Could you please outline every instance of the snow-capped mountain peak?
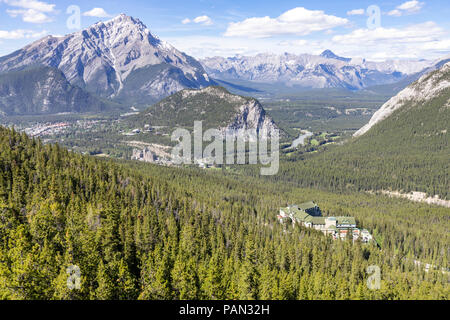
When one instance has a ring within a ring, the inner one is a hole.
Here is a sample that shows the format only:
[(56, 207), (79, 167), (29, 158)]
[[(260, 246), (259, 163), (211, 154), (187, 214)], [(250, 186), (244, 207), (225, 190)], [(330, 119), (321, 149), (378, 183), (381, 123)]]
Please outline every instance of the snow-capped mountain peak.
[[(158, 99), (185, 88), (199, 88), (212, 84), (201, 65), (194, 59), (179, 51), (172, 46), (151, 33), (148, 27), (140, 20), (124, 14), (120, 14), (112, 19), (104, 22), (99, 22), (81, 31), (61, 37), (45, 37), (8, 56), (0, 58), (0, 73), (22, 68), (26, 66), (38, 64), (52, 67), (61, 70), (69, 82), (105, 97), (116, 97), (122, 94), (127, 87), (126, 83), (130, 75), (134, 75), (132, 80), (134, 89), (139, 89), (149, 96)], [(149, 72), (138, 72), (145, 69)]]
[(320, 56), (326, 58), (330, 59), (334, 59), (342, 61), (349, 62), (353, 59), (349, 58), (344, 58), (337, 55), (333, 52), (330, 50), (326, 50), (322, 52)]
[(236, 56), (232, 58), (213, 57), (200, 60), (207, 71), (212, 77), (223, 80), (241, 80), (263, 82), (275, 82), (311, 88), (336, 88), (361, 89), (375, 85), (394, 83), (402, 80), (409, 75), (419, 72), (433, 64), (429, 61), (411, 61), (395, 60), (383, 62), (370, 62), (363, 59), (344, 58), (337, 55), (330, 50), (326, 50), (320, 55), (302, 54), (298, 55), (286, 53), (280, 55), (274, 54), (259, 54), (255, 56)]

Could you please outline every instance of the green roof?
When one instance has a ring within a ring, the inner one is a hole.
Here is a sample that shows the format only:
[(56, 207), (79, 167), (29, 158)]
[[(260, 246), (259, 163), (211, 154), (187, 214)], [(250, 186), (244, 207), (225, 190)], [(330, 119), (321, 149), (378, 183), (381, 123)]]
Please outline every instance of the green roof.
[(305, 222), (309, 222), (309, 221), (312, 217), (304, 211), (298, 210), (297, 211), (294, 215), (295, 218), (300, 221)]
[(312, 217), (312, 223), (315, 225), (325, 225), (325, 218), (323, 217)]
[(337, 217), (337, 224), (340, 225), (356, 225), (356, 221), (354, 217)]
[(299, 213), (299, 211), (298, 207), (294, 206), (288, 206), (290, 207), (282, 208), (282, 210), (290, 214), (296, 214), (298, 211)]
[[(336, 220), (337, 226), (344, 225), (356, 225), (356, 221), (354, 217), (321, 217), (323, 216), (318, 217), (312, 216), (305, 211), (312, 208), (314, 208), (318, 205), (311, 201), (297, 206), (292, 206), (281, 209), (290, 215), (299, 222), (306, 223), (310, 223), (314, 225), (326, 225), (326, 219)], [(334, 230), (337, 228), (331, 225), (330, 229)]]
[(299, 205), (298, 206), (299, 209), (304, 210), (312, 209), (318, 206), (312, 201), (309, 202), (303, 203)]
[[(312, 201), (308, 202), (307, 202), (300, 205), (290, 206), (285, 208), (281, 208), (281, 211), (282, 210), (290, 215), (292, 215), (297, 221), (302, 222), (308, 222), (316, 224), (325, 224), (325, 218), (321, 217), (314, 217), (307, 213), (306, 210), (315, 208), (318, 206)], [(315, 221), (315, 218), (319, 218), (317, 219)]]

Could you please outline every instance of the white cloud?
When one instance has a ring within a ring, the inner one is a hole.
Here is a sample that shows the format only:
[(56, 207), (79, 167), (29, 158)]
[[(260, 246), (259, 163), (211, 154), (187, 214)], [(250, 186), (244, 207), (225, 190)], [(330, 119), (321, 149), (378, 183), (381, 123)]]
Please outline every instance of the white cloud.
[(404, 3), (397, 7), (399, 10), (403, 10), (411, 12), (416, 12), (420, 10), (423, 7), (424, 3), (422, 3), (416, 0), (411, 0), (413, 1), (408, 1)]
[(83, 16), (93, 17), (102, 18), (106, 18), (111, 17), (113, 16), (109, 14), (102, 8), (100, 8), (96, 7), (89, 11), (83, 13)]
[(371, 44), (375, 44), (382, 46), (384, 42), (406, 43), (407, 42), (424, 42), (433, 41), (444, 35), (444, 30), (435, 23), (431, 21), (414, 25), (403, 28), (384, 28), (382, 27), (374, 29), (357, 29), (348, 34), (342, 35), (337, 35), (332, 38), (332, 41), (339, 43), (364, 45)]
[(420, 2), (416, 0), (411, 0), (413, 1), (407, 1), (396, 7), (396, 9), (389, 11), (387, 14), (391, 16), (396, 16), (398, 17), (407, 14), (413, 14), (419, 12), (425, 4), (424, 2)]
[(446, 55), (450, 52), (450, 37), (446, 31), (433, 22), (425, 23), (396, 28), (379, 28), (374, 30), (364, 29), (358, 29), (346, 34), (336, 35), (329, 39), (318, 40), (308, 39), (282, 39), (278, 37), (268, 38), (253, 38), (210, 36), (195, 36), (171, 37), (165, 38), (177, 48), (197, 58), (216, 56), (230, 57), (237, 54), (251, 56), (260, 53), (271, 53), (280, 54), (287, 52), (298, 54), (302, 53), (319, 54), (326, 49), (338, 52), (341, 56), (366, 58), (370, 61), (378, 61), (394, 59), (436, 59)]
[(197, 17), (192, 21), (198, 24), (208, 25), (212, 25), (213, 23), (211, 18), (205, 15)]
[(363, 15), (365, 14), (365, 10), (363, 9), (355, 9), (353, 10), (349, 11), (348, 10), (347, 15), (351, 16), (354, 15)]
[(20, 29), (16, 30), (7, 31), (3, 30), (0, 30), (0, 39), (15, 40), (17, 39), (40, 38), (46, 35), (48, 31), (41, 31), (39, 32), (31, 30), (25, 30)]
[(15, 10), (7, 10), (7, 12), (10, 16), (15, 18), (16, 17), (21, 16), (24, 22), (35, 23), (45, 23), (50, 22), (53, 20), (48, 16), (42, 12), (37, 11), (33, 9), (19, 9)]
[(4, 1), (0, 1), (14, 7), (18, 7), (26, 9), (31, 9), (42, 12), (50, 13), (54, 12), (55, 4), (50, 4), (45, 2), (34, 0), (2, 0)]
[(21, 9), (8, 9), (7, 12), (10, 16), (15, 18), (20, 16), (24, 22), (35, 23), (45, 23), (53, 21), (48, 14), (56, 13), (55, 8), (56, 4), (50, 4), (45, 2), (34, 0), (0, 0), (2, 2), (10, 6), (15, 7)]
[(181, 21), (183, 25), (184, 24), (187, 24), (192, 23), (201, 24), (207, 26), (212, 25), (213, 23), (212, 19), (209, 17), (205, 15), (201, 16), (199, 16), (195, 18), (192, 20), (188, 18), (185, 19)]
[(265, 40), (259, 39), (230, 38), (226, 38), (219, 36), (193, 36), (173, 37), (166, 37), (165, 40), (166, 40), (180, 50), (188, 54), (197, 58), (202, 58), (216, 56), (220, 56), (227, 57), (237, 55), (253, 55), (261, 52), (272, 51), (272, 48), (280, 47), (276, 44), (279, 40), (272, 43)]
[(230, 23), (224, 36), (231, 37), (265, 38), (280, 35), (306, 35), (316, 31), (321, 31), (331, 29), (339, 26), (343, 26), (349, 23), (347, 19), (325, 14), (324, 11), (314, 10), (309, 10), (302, 7), (298, 7), (285, 12), (277, 18), (272, 18), (268, 16), (264, 17), (255, 17), (246, 19), (240, 22)]
[[(308, 43), (308, 41), (303, 39), (298, 39), (300, 40), (283, 41), (279, 42), (279, 45), (283, 47), (291, 47), (306, 46)], [(309, 42), (310, 45), (313, 42)]]
[(402, 12), (400, 10), (396, 9), (392, 10), (387, 13), (389, 16), (396, 16), (398, 17), (402, 15)]
[(330, 47), (338, 47), (340, 52), (343, 52), (350, 56), (362, 56), (374, 60), (380, 60), (398, 58), (437, 58), (443, 54), (446, 50), (450, 51), (450, 42), (448, 39), (448, 34), (434, 22), (430, 21), (424, 23), (412, 25), (401, 28), (379, 28), (371, 30), (367, 29), (358, 29), (347, 34), (334, 36), (331, 40)]

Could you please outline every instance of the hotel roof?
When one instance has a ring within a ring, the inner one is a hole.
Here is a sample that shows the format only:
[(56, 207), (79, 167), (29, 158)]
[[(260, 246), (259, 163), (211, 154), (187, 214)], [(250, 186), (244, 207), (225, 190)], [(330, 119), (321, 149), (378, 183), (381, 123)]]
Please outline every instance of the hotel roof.
[(354, 217), (337, 217), (337, 224), (340, 225), (356, 225), (356, 221)]
[(299, 205), (298, 204), (298, 208), (302, 210), (306, 210), (311, 209), (317, 207), (317, 205), (312, 201), (310, 201), (308, 202), (303, 203)]

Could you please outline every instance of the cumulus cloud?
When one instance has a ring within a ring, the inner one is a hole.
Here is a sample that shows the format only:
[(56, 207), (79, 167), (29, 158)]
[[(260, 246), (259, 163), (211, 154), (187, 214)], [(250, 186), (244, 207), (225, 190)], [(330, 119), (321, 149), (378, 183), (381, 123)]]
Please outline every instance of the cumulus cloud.
[(425, 3), (424, 2), (420, 2), (416, 0), (411, 0), (413, 1), (407, 1), (396, 7), (396, 9), (389, 11), (387, 14), (391, 16), (397, 16), (397, 17), (405, 15), (412, 14), (419, 12), (421, 10)]
[(397, 7), (399, 10), (403, 10), (411, 12), (416, 12), (420, 10), (423, 7), (424, 3), (422, 3), (416, 0), (412, 0), (414, 1), (409, 1), (404, 3)]
[(246, 19), (240, 22), (230, 23), (224, 36), (231, 37), (265, 38), (280, 35), (306, 35), (316, 31), (321, 31), (331, 29), (339, 26), (343, 26), (349, 23), (347, 19), (325, 14), (324, 11), (316, 10), (309, 10), (302, 7), (298, 7), (285, 12), (277, 18), (272, 18), (268, 16), (264, 17), (255, 17)]
[(339, 47), (342, 52), (348, 52), (354, 56), (356, 55), (378, 60), (397, 58), (437, 58), (442, 55), (445, 50), (450, 51), (450, 42), (448, 39), (448, 34), (439, 26), (435, 22), (429, 21), (424, 23), (412, 25), (400, 28), (385, 28), (381, 27), (372, 30), (368, 29), (358, 29), (346, 34), (333, 36), (331, 40), (331, 47)]
[(217, 56), (229, 57), (237, 54), (250, 56), (268, 52), (278, 54), (286, 52), (298, 54), (302, 53), (319, 54), (325, 49), (329, 49), (343, 56), (365, 58), (371, 61), (378, 61), (394, 59), (436, 59), (446, 55), (450, 52), (450, 38), (447, 32), (432, 21), (425, 23), (393, 28), (379, 28), (374, 30), (364, 29), (359, 29), (343, 34), (336, 35), (327, 39), (280, 39), (279, 37), (263, 38), (226, 37), (218, 36), (194, 36), (170, 37), (165, 39), (181, 50), (198, 58)]
[(96, 7), (89, 11), (83, 13), (83, 16), (93, 17), (102, 18), (106, 18), (111, 17), (113, 16), (109, 14), (102, 8), (100, 8)]
[(7, 12), (11, 17), (22, 17), (23, 22), (36, 23), (44, 23), (51, 22), (52, 18), (48, 14), (56, 13), (55, 8), (56, 4), (50, 4), (42, 1), (32, 0), (0, 0), (2, 2), (12, 7), (21, 8), (19, 9), (8, 9)]
[(188, 18), (185, 19), (181, 21), (183, 23), (181, 24), (186, 24), (191, 23), (191, 20)]
[(50, 22), (53, 20), (51, 18), (44, 13), (33, 9), (23, 10), (25, 9), (11, 10), (8, 9), (7, 12), (10, 16), (14, 18), (20, 16), (21, 16), (23, 21), (25, 22), (34, 23), (45, 23)]
[(0, 39), (15, 40), (19, 39), (38, 38), (45, 36), (47, 33), (47, 31), (41, 31), (39, 32), (31, 30), (25, 30), (19, 29), (17, 30), (6, 31), (4, 30), (0, 30)]
[(363, 9), (355, 9), (353, 10), (349, 11), (348, 10), (347, 15), (351, 16), (354, 15), (363, 15), (365, 14), (365, 10)]
[(49, 13), (54, 12), (56, 4), (50, 4), (45, 2), (34, 0), (2, 0), (1, 2), (3, 2), (11, 6), (18, 7), (26, 9), (32, 9), (37, 11)]
[(437, 40), (444, 35), (444, 30), (434, 22), (430, 21), (424, 23), (408, 26), (404, 28), (385, 28), (381, 27), (374, 29), (357, 29), (348, 34), (342, 35), (336, 35), (331, 39), (335, 42), (350, 44), (357, 44), (361, 45), (372, 44), (382, 45), (382, 42), (425, 42)]

